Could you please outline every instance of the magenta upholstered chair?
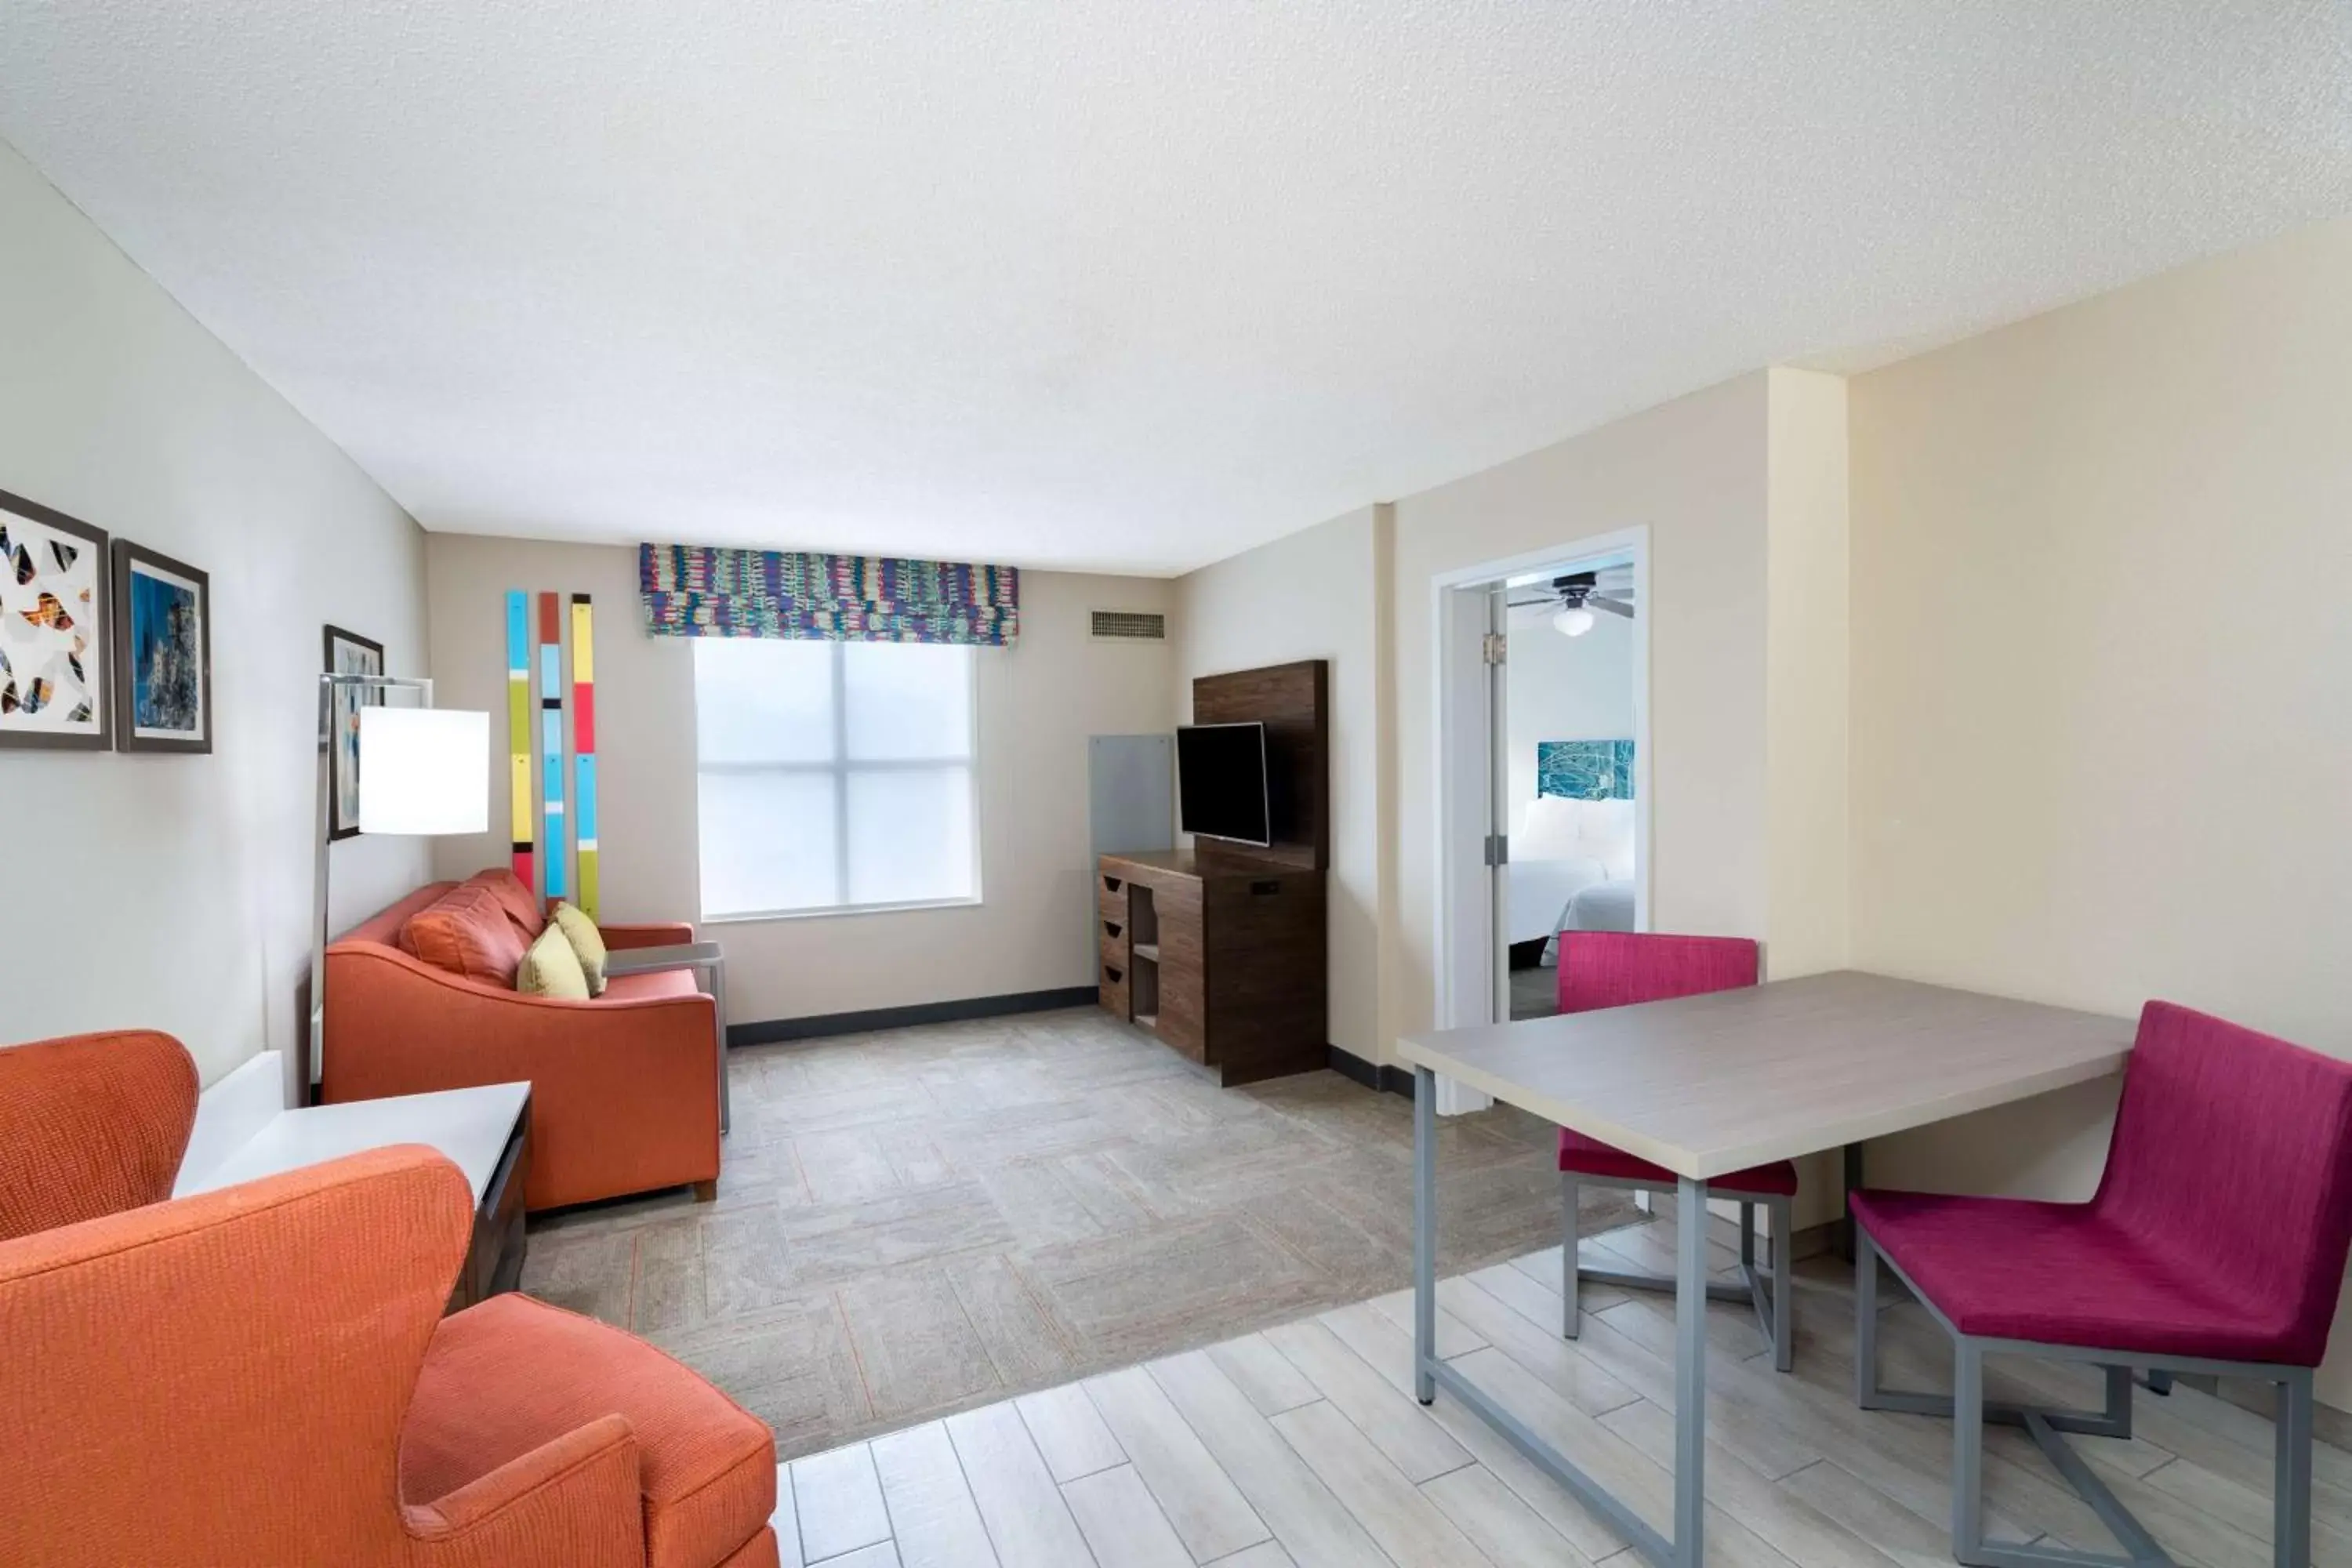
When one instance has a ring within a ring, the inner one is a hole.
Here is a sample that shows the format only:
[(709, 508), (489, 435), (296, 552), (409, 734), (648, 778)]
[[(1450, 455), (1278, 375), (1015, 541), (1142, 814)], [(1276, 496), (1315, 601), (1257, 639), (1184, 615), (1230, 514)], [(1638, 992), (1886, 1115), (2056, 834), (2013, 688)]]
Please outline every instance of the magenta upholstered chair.
[[(1562, 931), (1558, 971), (1559, 1012), (1570, 1014), (1755, 985), (1759, 980), (1759, 947), (1748, 939), (1643, 933)], [(1738, 1199), (1744, 1286), (1710, 1284), (1711, 1299), (1752, 1301), (1780, 1371), (1790, 1370), (1793, 1331), (1788, 1310), (1791, 1203), (1798, 1184), (1794, 1164), (1784, 1161), (1717, 1177), (1707, 1183), (1710, 1192)], [(1583, 1268), (1578, 1258), (1580, 1187), (1585, 1184), (1674, 1194), (1678, 1181), (1674, 1173), (1564, 1127), (1559, 1133), (1559, 1168), (1563, 1174), (1563, 1334), (1576, 1339), (1580, 1326), (1580, 1279), (1643, 1289), (1674, 1291), (1676, 1282), (1664, 1276)], [(1770, 1214), (1771, 1274), (1769, 1290), (1756, 1266), (1754, 1215), (1759, 1203)]]
[[(2101, 1185), (2086, 1205), (1865, 1190), (1856, 1194), (1857, 1396), (1864, 1406), (1957, 1417), (1953, 1552), (1961, 1563), (2032, 1564), (2169, 1561), (2095, 1475), (2067, 1449), (2062, 1432), (2129, 1436), (2133, 1368), (2254, 1378), (2278, 1384), (2274, 1563), (2308, 1563), (2315, 1367), (2325, 1352), (2352, 1237), (2352, 1065), (2171, 1004), (2150, 1002), (2143, 1013)], [(1980, 1499), (1984, 1422), (2023, 1426), (2133, 1555), (2109, 1560), (1985, 1540)], [(1956, 1398), (1880, 1389), (1875, 1355), (1877, 1260), (1884, 1257), (1953, 1338)], [(1986, 1403), (1982, 1363), (1990, 1352), (2088, 1362), (2106, 1369), (2105, 1410), (2055, 1411)]]

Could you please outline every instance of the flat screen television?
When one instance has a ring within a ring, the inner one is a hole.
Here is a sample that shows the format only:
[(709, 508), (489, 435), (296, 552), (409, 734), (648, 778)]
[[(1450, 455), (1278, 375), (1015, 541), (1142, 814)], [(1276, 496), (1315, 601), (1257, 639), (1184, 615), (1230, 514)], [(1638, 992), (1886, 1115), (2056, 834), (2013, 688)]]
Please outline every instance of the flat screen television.
[(1265, 847), (1272, 842), (1265, 726), (1257, 721), (1181, 727), (1177, 731), (1180, 826), (1186, 833)]

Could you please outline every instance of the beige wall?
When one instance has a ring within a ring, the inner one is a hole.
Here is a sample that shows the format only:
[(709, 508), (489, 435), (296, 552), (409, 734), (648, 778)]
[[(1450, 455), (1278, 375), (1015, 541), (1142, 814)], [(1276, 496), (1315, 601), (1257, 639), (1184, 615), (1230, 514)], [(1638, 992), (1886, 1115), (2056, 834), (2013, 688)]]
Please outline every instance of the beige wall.
[(1767, 969), (1772, 978), (1787, 978), (1844, 967), (1850, 963), (1849, 738), (1850, 691), (1848, 391), (1843, 378), (1777, 367), (1769, 372), (1765, 695), (1766, 784)]
[(1764, 702), (1767, 377), (1760, 373), (1714, 387), (1395, 503), (1392, 668), (1396, 690), (1398, 907), (1393, 1000), (1381, 1033), (1385, 1051), (1398, 1037), (1431, 1026), (1435, 996), (1435, 718), (1433, 691), (1433, 580), (1437, 574), (1643, 524), (1650, 528), (1651, 721), (1653, 752), (1653, 922), (1658, 929), (1751, 935), (1766, 930)]
[[(1392, 668), (1395, 680), (1397, 913), (1381, 1036), (1384, 1047), (1434, 1021), (1436, 721), (1433, 696), (1433, 578), (1451, 571), (1571, 543), (1637, 524), (1649, 528), (1652, 929), (1761, 937), (1771, 973), (1787, 977), (1845, 962), (1845, 433), (1844, 384), (1836, 377), (1776, 370), (1742, 376), (1395, 504)], [(1797, 1223), (1811, 1226), (1834, 1211), (1833, 1160), (1808, 1162)]]
[[(982, 902), (979, 907), (714, 923), (706, 931), (727, 948), (731, 1022), (764, 1021), (1094, 984), (1086, 745), (1089, 734), (1171, 729), (1171, 657), (1166, 646), (1091, 642), (1086, 615), (1093, 608), (1169, 610), (1173, 594), (1166, 582), (1033, 572), (1023, 574), (1023, 633), (1015, 648), (978, 653)], [(504, 595), (509, 588), (592, 593), (595, 605), (601, 871), (607, 919), (698, 919), (692, 643), (644, 633), (633, 549), (432, 535), (427, 551), (434, 661), (441, 701), (504, 712)], [(454, 877), (507, 858), (502, 838), (438, 840), (436, 869)], [(492, 822), (507, 821), (503, 769), (494, 770)]]
[[(8, 896), (0, 899), (0, 1036), (10, 1041), (122, 1026), (163, 1027), (187, 1043), (207, 1083), (265, 1047), (292, 1048), (301, 1037), (298, 993), (310, 964), (320, 631), (329, 621), (384, 642), (393, 674), (424, 674), (423, 535), (406, 514), (331, 444), (135, 267), (12, 151), (0, 149), (0, 486), (209, 573), (215, 750), (208, 756), (0, 751), (0, 795), (8, 825)], [(423, 878), (427, 856), (420, 840), (351, 839), (333, 848), (337, 910), (351, 917), (380, 905)]]
[[(2153, 995), (2181, 1001), (2340, 1055), (2352, 1053), (2352, 999), (2342, 982), (2352, 917), (2352, 222), (2339, 222), (2172, 273), (1856, 378), (1852, 384), (1853, 952), (1864, 966), (2125, 1015)], [(2113, 1090), (2097, 1087), (1873, 1145), (1874, 1181), (2068, 1197), (2088, 1193), (2104, 1152)], [(2324, 1387), (2339, 1405), (2352, 1392), (2342, 1349)]]
[(1373, 509), (1368, 507), (1214, 564), (1176, 581), (1173, 698), (1178, 721), (1189, 721), (1193, 677), (1305, 658), (1330, 661), (1332, 834), (1328, 884), (1330, 1042), (1370, 1062), (1381, 1059), (1377, 1018), (1380, 886), (1379, 795), (1381, 721), (1377, 693), (1376, 559), (1381, 531)]

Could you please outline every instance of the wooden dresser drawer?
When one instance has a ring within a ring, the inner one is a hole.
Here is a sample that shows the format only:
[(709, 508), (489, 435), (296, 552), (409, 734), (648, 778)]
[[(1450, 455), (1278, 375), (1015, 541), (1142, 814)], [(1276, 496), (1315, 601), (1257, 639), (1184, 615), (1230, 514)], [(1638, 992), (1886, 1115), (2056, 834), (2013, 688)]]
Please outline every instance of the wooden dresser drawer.
[(1098, 922), (1099, 949), (1103, 963), (1108, 966), (1127, 968), (1131, 957), (1131, 946), (1127, 927), (1123, 922), (1106, 920)]
[(1098, 993), (1100, 1005), (1123, 1022), (1130, 1017), (1129, 973), (1125, 965), (1110, 966), (1107, 964), (1100, 974)]
[(1097, 875), (1096, 881), (1097, 909), (1102, 918), (1125, 922), (1129, 917), (1129, 884), (1125, 879)]

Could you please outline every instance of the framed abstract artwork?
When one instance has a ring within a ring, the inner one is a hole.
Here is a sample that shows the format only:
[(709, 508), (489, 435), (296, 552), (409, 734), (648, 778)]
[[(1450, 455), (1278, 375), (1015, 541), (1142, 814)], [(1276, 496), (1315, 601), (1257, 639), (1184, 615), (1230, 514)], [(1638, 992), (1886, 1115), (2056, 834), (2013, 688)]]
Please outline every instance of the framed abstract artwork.
[[(382, 704), (384, 695), (381, 689), (338, 688), (331, 692), (329, 764), (332, 772), (330, 794), (330, 839), (340, 840), (359, 834), (359, 714), (362, 708)], [(329, 674), (381, 677), (385, 673), (384, 647), (376, 641), (330, 625), (324, 628), (324, 671)]]
[(0, 490), (0, 747), (103, 750), (111, 744), (109, 662), (113, 656), (110, 622), (114, 607), (108, 590), (109, 537), (105, 531), (33, 501)]
[(209, 753), (213, 749), (209, 641), (209, 579), (207, 574), (118, 538), (112, 544), (115, 748), (126, 752)]
[(1630, 739), (1539, 742), (1537, 745), (1537, 793), (1540, 795), (1594, 800), (1632, 798), (1635, 793), (1634, 742)]

